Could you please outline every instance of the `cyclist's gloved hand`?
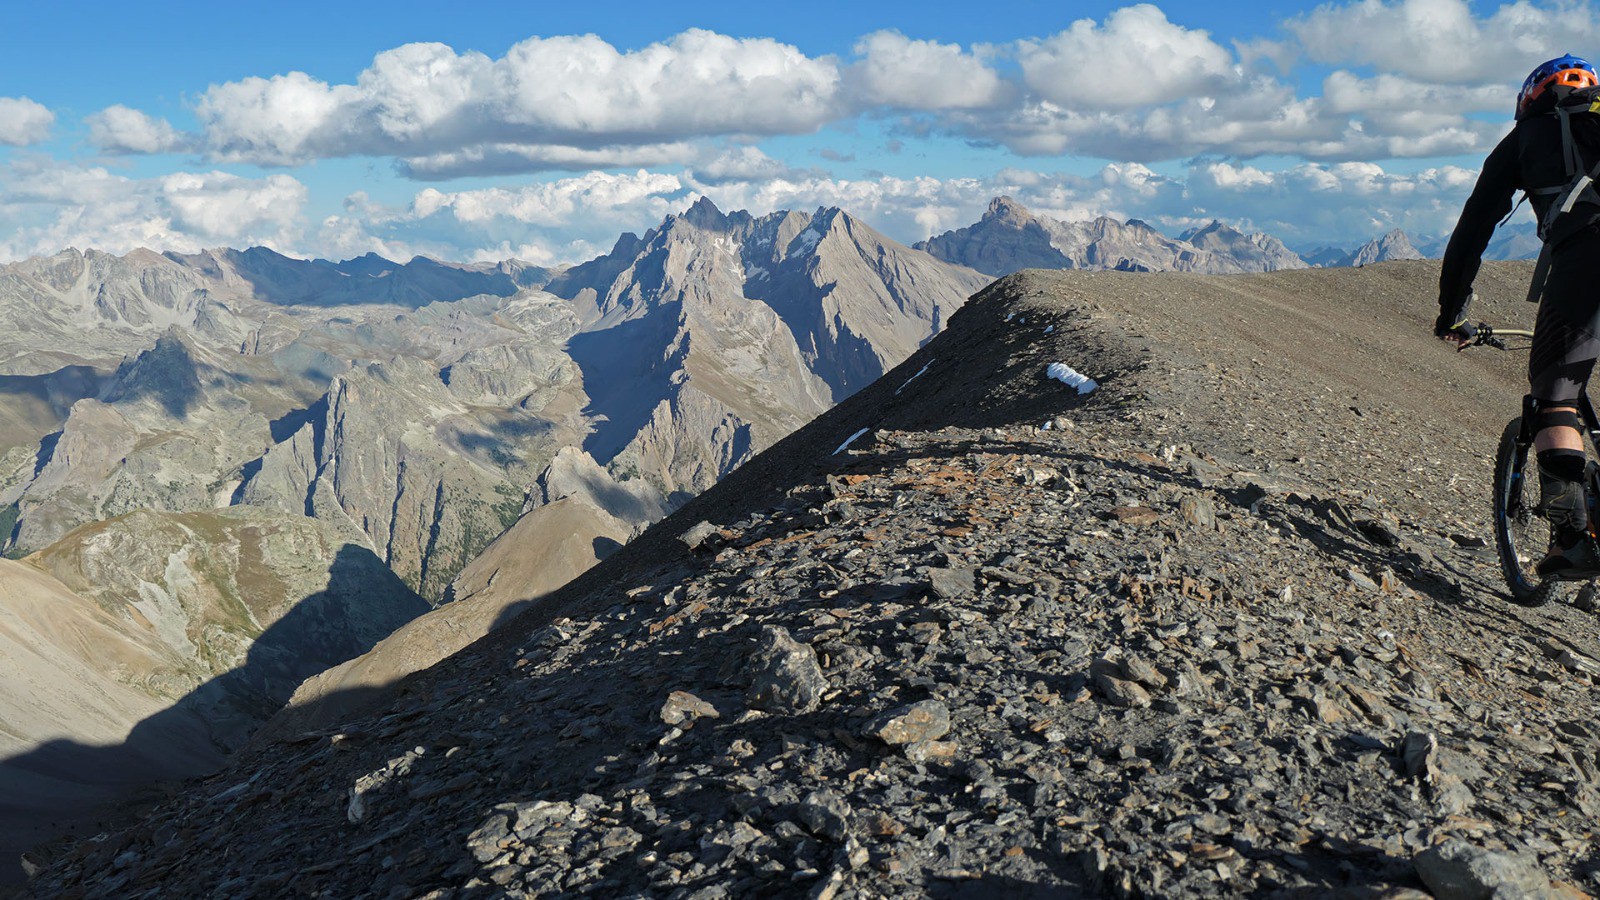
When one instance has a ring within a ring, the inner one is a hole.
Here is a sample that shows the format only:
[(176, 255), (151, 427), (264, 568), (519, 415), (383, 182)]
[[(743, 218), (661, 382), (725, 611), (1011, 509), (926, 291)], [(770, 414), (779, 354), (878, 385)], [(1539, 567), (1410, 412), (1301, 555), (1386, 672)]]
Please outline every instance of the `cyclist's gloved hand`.
[(1456, 344), (1458, 350), (1465, 350), (1477, 336), (1477, 328), (1468, 322), (1464, 321), (1450, 325), (1441, 320), (1436, 322), (1435, 335), (1442, 340)]
[(1469, 312), (1476, 297), (1476, 293), (1469, 288), (1463, 297), (1450, 298), (1442, 295), (1440, 299), (1440, 311), (1435, 323), (1435, 336), (1443, 340), (1456, 344), (1458, 351), (1466, 349), (1477, 335), (1477, 330), (1469, 322)]

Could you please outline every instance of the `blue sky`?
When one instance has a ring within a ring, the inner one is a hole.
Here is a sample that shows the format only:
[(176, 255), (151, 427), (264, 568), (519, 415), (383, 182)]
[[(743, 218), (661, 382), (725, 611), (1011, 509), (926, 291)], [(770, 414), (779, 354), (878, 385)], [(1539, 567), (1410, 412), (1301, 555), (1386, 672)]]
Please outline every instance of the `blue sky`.
[(545, 263), (577, 261), (603, 248), (620, 230), (642, 230), (705, 194), (723, 206), (753, 210), (839, 204), (906, 242), (973, 221), (997, 192), (1057, 217), (1140, 216), (1174, 232), (1213, 217), (1278, 234), (1295, 246), (1354, 243), (1398, 225), (1421, 235), (1446, 232), (1482, 157), (1504, 131), (1516, 82), (1540, 59), (1600, 43), (1600, 26), (1589, 5), (1390, 0), (1326, 4), (1069, 4), (1003, 0), (949, 9), (926, 3), (608, 3), (602, 12), (571, 3), (278, 3), (273, 6), (94, 3), (12, 9), (0, 41), (0, 223), (0, 260), (76, 247), (181, 249), (260, 242), (299, 255), (423, 254), (462, 259), (517, 255)]

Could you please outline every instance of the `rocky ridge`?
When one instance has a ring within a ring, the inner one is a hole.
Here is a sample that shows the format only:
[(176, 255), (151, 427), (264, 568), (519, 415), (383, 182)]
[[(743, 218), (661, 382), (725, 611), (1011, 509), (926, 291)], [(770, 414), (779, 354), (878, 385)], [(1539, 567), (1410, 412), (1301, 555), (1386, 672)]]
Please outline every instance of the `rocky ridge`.
[[(1422, 303), (1436, 266), (1407, 263), (1235, 279), (1030, 273), (997, 283), (953, 317), (950, 329), (900, 367), (737, 471), (599, 566), (448, 662), (408, 680), (379, 713), (265, 745), (136, 824), (47, 857), (35, 893), (450, 896), (654, 893), (705, 897), (763, 893), (820, 897), (1066, 892), (1117, 895), (1575, 896), (1596, 886), (1592, 838), (1600, 738), (1592, 726), (1600, 653), (1594, 614), (1563, 603), (1526, 611), (1505, 603), (1485, 540), (1485, 456), (1519, 393), (1518, 359), (1439, 353)], [(1479, 286), (1485, 312), (1513, 322), (1526, 267), (1489, 265)], [(1102, 387), (1084, 396), (1044, 377), (1055, 360), (1091, 373)]]

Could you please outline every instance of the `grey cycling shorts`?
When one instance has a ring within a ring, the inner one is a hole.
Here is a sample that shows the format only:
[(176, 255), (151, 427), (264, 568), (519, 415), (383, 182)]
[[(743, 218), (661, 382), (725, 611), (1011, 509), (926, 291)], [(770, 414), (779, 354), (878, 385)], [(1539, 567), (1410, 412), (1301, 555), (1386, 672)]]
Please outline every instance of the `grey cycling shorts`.
[(1548, 401), (1573, 401), (1583, 393), (1600, 352), (1600, 230), (1591, 225), (1553, 250), (1549, 276), (1538, 312), (1529, 360), (1530, 393), (1537, 399)]

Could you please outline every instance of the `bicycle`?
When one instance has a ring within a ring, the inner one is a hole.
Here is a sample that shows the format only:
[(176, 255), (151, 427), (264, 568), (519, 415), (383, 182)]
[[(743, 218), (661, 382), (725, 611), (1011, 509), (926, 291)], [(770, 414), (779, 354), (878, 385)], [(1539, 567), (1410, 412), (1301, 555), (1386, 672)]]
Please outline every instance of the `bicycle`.
[[(1539, 577), (1534, 570), (1550, 540), (1549, 530), (1538, 502), (1537, 458), (1529, 452), (1536, 434), (1533, 426), (1534, 400), (1525, 396), (1522, 414), (1508, 423), (1499, 442), (1494, 463), (1493, 496), (1494, 531), (1498, 560), (1512, 600), (1520, 606), (1535, 607), (1549, 602), (1565, 579)], [(1502, 350), (1511, 350), (1502, 338), (1533, 338), (1533, 331), (1518, 329), (1498, 329), (1480, 322), (1477, 335), (1468, 346), (1487, 346)], [(1597, 499), (1600, 495), (1600, 469), (1592, 452), (1585, 474), (1591, 537), (1595, 536)], [(1591, 445), (1600, 445), (1600, 421), (1586, 391), (1575, 402)], [(1591, 581), (1581, 589), (1577, 606), (1593, 605), (1598, 586), (1588, 578), (1572, 580)]]

